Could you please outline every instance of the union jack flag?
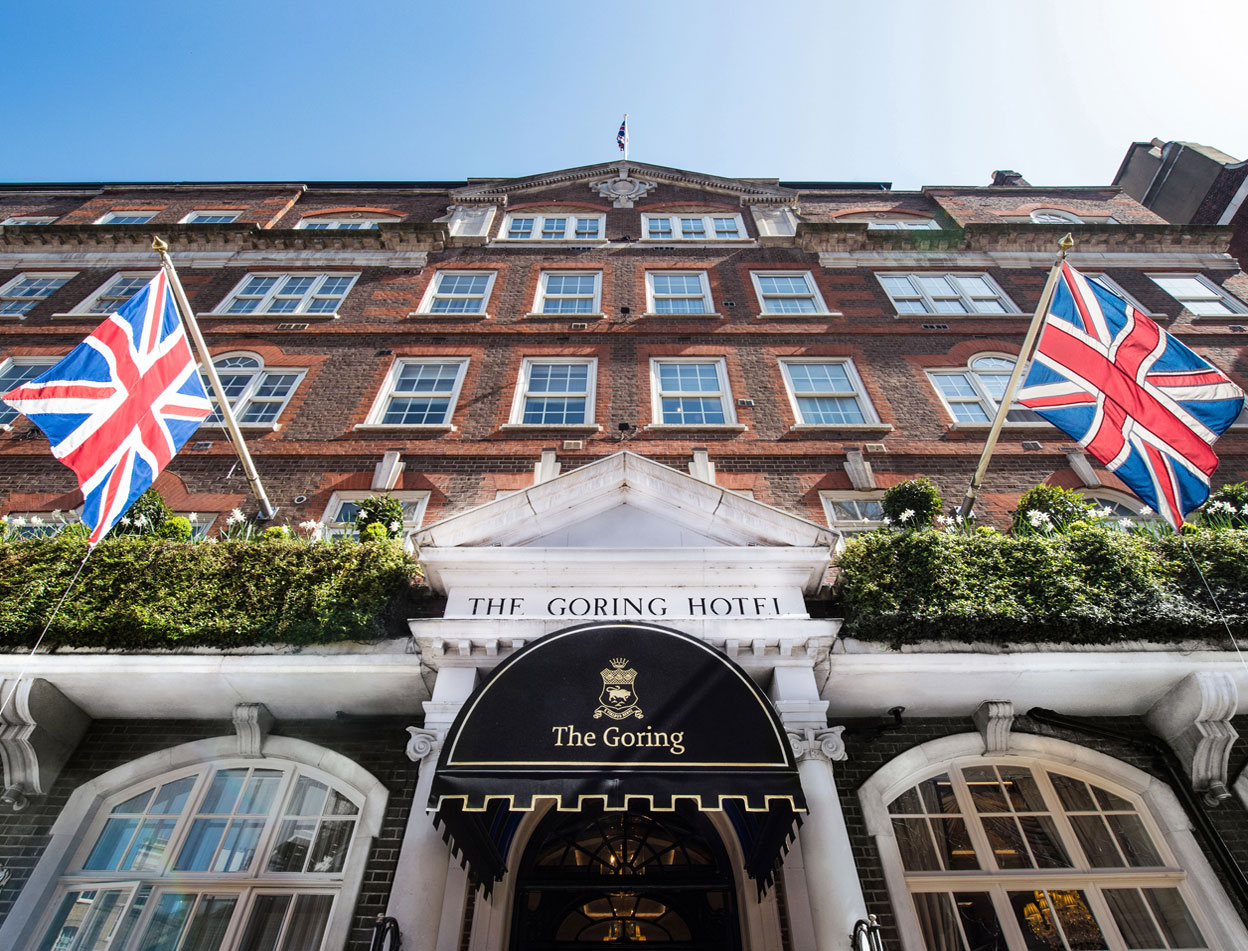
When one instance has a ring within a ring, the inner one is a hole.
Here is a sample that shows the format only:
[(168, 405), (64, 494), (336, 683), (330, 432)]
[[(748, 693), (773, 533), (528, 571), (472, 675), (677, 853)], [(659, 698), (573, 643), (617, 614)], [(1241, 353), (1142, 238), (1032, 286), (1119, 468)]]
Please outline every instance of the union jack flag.
[(1210, 477), (1219, 462), (1210, 445), (1233, 423), (1243, 409), (1244, 393), (1223, 374), (1128, 303), (1064, 262), (1031, 368), (1017, 399), (1073, 438), (1177, 530), (1185, 514), (1203, 504), (1210, 492)]
[(626, 151), (628, 140), (627, 117), (625, 117), (620, 126), (617, 135), (617, 144), (620, 151)]
[(4, 395), (7, 404), (28, 416), (48, 436), (53, 454), (75, 472), (84, 497), (82, 521), (91, 528), (89, 543), (96, 544), (149, 486), (212, 410), (196, 368), (165, 273), (161, 270), (147, 286), (134, 295), (53, 368)]

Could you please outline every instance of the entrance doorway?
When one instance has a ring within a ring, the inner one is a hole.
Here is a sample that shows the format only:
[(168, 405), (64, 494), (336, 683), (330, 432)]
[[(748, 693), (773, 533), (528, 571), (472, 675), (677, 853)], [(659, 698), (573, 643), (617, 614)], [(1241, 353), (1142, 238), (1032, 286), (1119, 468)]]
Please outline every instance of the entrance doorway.
[(723, 843), (708, 819), (690, 807), (675, 811), (658, 813), (589, 811), (571, 814), (552, 811), (536, 828), (518, 870), (511, 942), (512, 951), (578, 951), (610, 943), (622, 947), (661, 944), (670, 951), (736, 951), (741, 945), (733, 875)]

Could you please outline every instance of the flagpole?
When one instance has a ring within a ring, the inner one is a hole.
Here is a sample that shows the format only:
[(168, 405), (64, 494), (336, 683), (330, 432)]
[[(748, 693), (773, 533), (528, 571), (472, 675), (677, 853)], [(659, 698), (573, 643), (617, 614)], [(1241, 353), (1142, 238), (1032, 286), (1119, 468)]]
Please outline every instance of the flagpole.
[(976, 496), (985, 476), (991, 457), (1008, 414), (1024, 370), (1029, 361), (1035, 342), (1049, 309), (1056, 287), (1062, 264), (1074, 245), (1073, 237), (1069, 232), (1059, 242), (1059, 254), (1051, 269), (1019, 354), (1001, 399), (977, 467), (958, 512), (960, 518), (965, 521), (971, 517)]
[(264, 520), (272, 519), (276, 512), (269, 500), (256, 470), (233, 412), (213, 364), (212, 358), (168, 252), (169, 244), (158, 237), (154, 237), (152, 247), (160, 256), (163, 268), (168, 278), (178, 306), (201, 359), (204, 370), (226, 426), (227, 433), (242, 464), (244, 472), (260, 506), (260, 518)]

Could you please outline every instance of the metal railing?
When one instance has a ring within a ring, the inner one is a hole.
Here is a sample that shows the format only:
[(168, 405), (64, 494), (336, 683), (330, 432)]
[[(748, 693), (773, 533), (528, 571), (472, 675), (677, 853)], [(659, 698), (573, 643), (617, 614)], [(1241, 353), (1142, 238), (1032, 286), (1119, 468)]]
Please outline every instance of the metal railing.
[(875, 915), (869, 915), (867, 920), (859, 920), (855, 923), (851, 938), (853, 951), (884, 951), (881, 935), (881, 928)]

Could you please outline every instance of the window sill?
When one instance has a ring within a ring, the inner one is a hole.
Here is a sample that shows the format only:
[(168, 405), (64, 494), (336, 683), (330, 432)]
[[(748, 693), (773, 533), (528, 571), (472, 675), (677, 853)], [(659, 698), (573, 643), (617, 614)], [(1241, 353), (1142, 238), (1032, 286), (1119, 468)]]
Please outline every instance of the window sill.
[(650, 248), (673, 246), (685, 246), (698, 247), (717, 246), (744, 247), (755, 246), (757, 242), (751, 238), (725, 239), (712, 238), (702, 239), (670, 238), (644, 238), (633, 242), (633, 247)]
[(452, 313), (418, 312), (410, 312), (405, 316), (409, 319), (421, 319), (444, 320), (448, 319), (463, 320), (481, 320), (490, 319), (491, 315), (487, 312), (477, 313), (462, 312)]
[(330, 313), (317, 313), (295, 312), (281, 313), (269, 312), (233, 313), (204, 312), (197, 315), (201, 318), (222, 319), (239, 319), (243, 320), (258, 319), (269, 319), (285, 321), (322, 320), (338, 320), (340, 315), (336, 312)]
[(609, 247), (610, 241), (603, 239), (584, 238), (578, 239), (551, 239), (533, 238), (525, 239), (497, 238), (489, 242), (491, 246), (509, 246), (574, 247), (598, 249)]
[(756, 315), (756, 319), (763, 320), (821, 319), (844, 316), (844, 312), (837, 312), (821, 311), (819, 312), (781, 313), (777, 312), (763, 312)]
[(891, 432), (895, 430), (891, 424), (875, 423), (860, 423), (858, 424), (796, 424), (789, 427), (789, 431), (864, 431)]
[(673, 313), (651, 312), (647, 311), (637, 316), (642, 319), (710, 319), (723, 320), (725, 315), (715, 312), (693, 313)]
[(968, 318), (980, 320), (987, 319), (1030, 319), (1034, 314), (1019, 312), (992, 313), (898, 313), (893, 316), (899, 319), (914, 319), (931, 321)]
[(741, 424), (680, 424), (652, 423), (644, 426), (644, 430), (669, 431), (710, 431), (733, 432), (743, 432), (748, 431), (748, 426)]
[[(1032, 430), (1041, 429), (1057, 429), (1045, 421), (1006, 421), (1003, 425), (1003, 430), (1014, 429)], [(956, 422), (948, 424), (947, 430), (951, 432), (961, 431), (986, 432), (992, 427), (992, 422), (980, 423), (961, 423)]]
[(369, 432), (452, 432), (457, 431), (457, 427), (450, 424), (357, 424), (352, 427), (354, 431)]
[(524, 319), (563, 320), (570, 320), (576, 322), (600, 321), (607, 319), (607, 315), (601, 312), (583, 313), (553, 313), (531, 312), (523, 315)]
[(603, 430), (603, 426), (599, 424), (546, 424), (508, 423), (498, 426), (500, 431), (549, 431), (574, 432), (598, 432)]

